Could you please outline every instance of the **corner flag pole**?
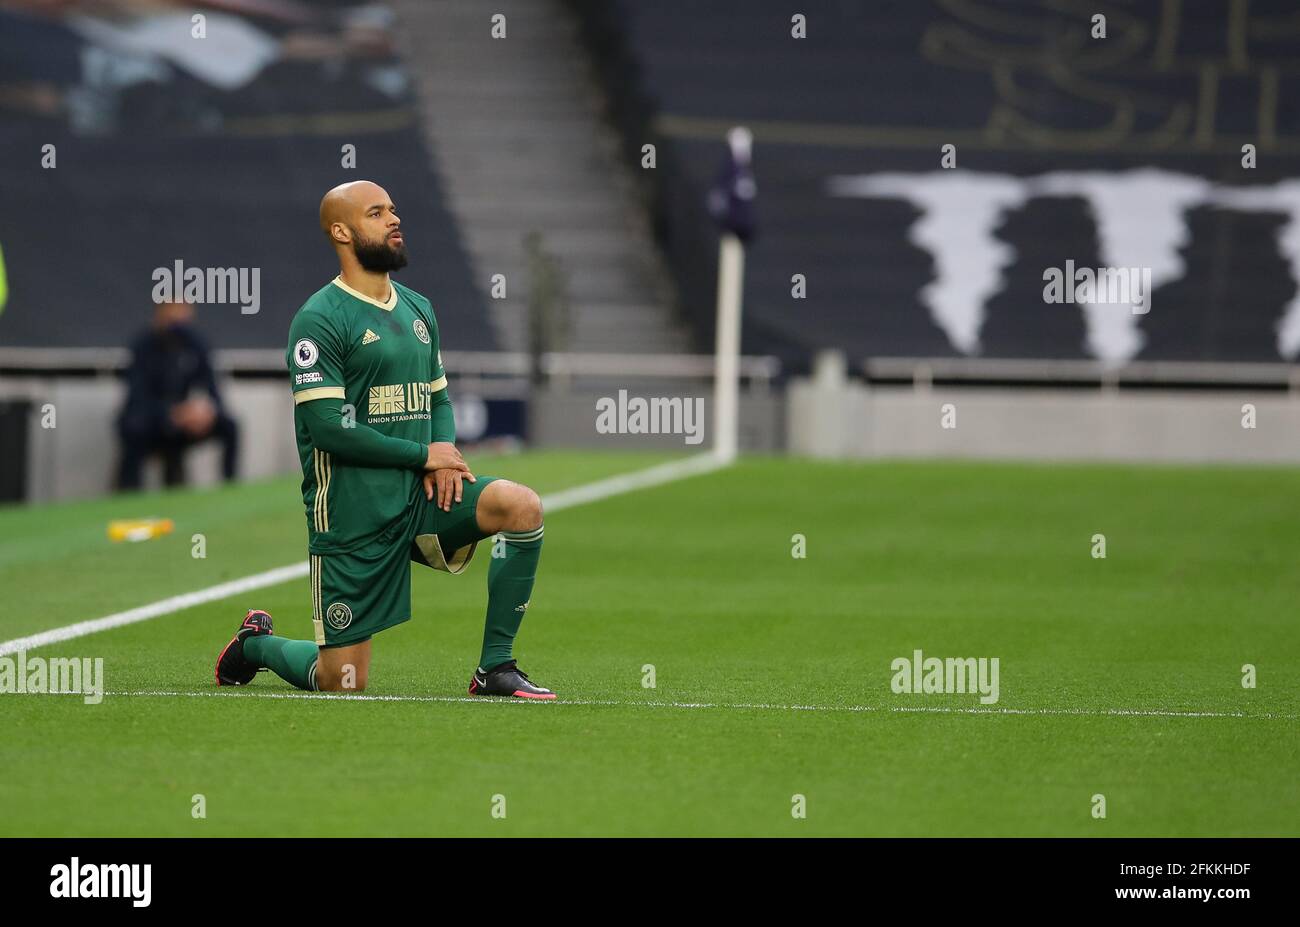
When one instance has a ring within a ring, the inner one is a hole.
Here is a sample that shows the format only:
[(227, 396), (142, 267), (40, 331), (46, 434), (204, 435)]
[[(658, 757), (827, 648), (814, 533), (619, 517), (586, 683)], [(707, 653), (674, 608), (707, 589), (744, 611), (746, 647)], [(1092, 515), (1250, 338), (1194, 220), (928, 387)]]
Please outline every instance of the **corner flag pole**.
[(744, 245), (733, 232), (724, 232), (720, 241), (717, 299), (714, 399), (715, 456), (728, 463), (736, 458), (738, 446), (738, 390), (741, 317), (744, 265)]
[(751, 164), (752, 132), (743, 126), (734, 126), (727, 134), (728, 151), (719, 178), (709, 193), (709, 210), (721, 229), (718, 274), (714, 393), (714, 456), (723, 463), (733, 462), (738, 452), (739, 416), (739, 365), (745, 246), (754, 234), (754, 201), (757, 189)]

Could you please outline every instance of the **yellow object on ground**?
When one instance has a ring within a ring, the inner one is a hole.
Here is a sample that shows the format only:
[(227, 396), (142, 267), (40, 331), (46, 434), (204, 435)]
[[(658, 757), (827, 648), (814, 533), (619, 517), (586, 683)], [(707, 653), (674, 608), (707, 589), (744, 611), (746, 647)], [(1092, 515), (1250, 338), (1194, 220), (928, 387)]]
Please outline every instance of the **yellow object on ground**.
[(148, 518), (144, 519), (136, 519), (114, 520), (108, 524), (108, 537), (115, 542), (126, 541), (141, 541), (150, 539), (170, 533), (174, 530), (174, 523), (171, 519)]

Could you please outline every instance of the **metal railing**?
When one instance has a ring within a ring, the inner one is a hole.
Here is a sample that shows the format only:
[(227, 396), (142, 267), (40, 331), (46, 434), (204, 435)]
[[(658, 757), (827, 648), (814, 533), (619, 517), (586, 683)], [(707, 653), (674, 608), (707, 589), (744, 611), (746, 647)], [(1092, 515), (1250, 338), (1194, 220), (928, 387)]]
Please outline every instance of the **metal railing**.
[[(713, 355), (585, 353), (543, 353), (541, 370), (550, 377), (713, 378), (715, 362)], [(125, 369), (131, 360), (128, 348), (46, 348), (0, 347), (0, 373), (82, 373), (112, 375)], [(530, 355), (521, 352), (445, 351), (441, 353), (448, 373), (454, 376), (489, 377), (525, 377), (532, 371)], [(279, 376), (286, 374), (284, 352), (278, 349), (219, 349), (213, 351), (213, 366), (223, 374)], [(779, 359), (768, 356), (740, 357), (741, 378), (768, 385), (782, 373)]]
[(921, 388), (935, 383), (1118, 387), (1123, 386), (1217, 387), (1267, 387), (1300, 391), (1300, 364), (1277, 362), (1135, 361), (1119, 365), (1112, 365), (1093, 360), (1073, 359), (1048, 360), (953, 357), (949, 358), (868, 358), (862, 361), (860, 371), (869, 383), (910, 383)]
[[(991, 384), (1054, 386), (1144, 386), (1267, 387), (1300, 391), (1300, 364), (1280, 362), (1136, 361), (1116, 366), (1092, 360), (1041, 360), (1035, 359), (873, 357), (862, 360), (858, 372), (871, 383), (948, 384)], [(542, 371), (551, 377), (713, 378), (715, 358), (710, 354), (551, 353), (542, 355)], [(126, 348), (50, 348), (0, 347), (0, 373), (116, 374), (128, 366), (131, 352)], [(452, 376), (479, 377), (525, 377), (531, 372), (531, 359), (525, 352), (443, 351), (444, 364)], [(284, 353), (278, 349), (215, 349), (212, 362), (219, 372), (247, 376), (277, 376), (285, 374)], [(783, 374), (780, 359), (770, 356), (742, 356), (739, 365), (741, 378), (767, 386)]]

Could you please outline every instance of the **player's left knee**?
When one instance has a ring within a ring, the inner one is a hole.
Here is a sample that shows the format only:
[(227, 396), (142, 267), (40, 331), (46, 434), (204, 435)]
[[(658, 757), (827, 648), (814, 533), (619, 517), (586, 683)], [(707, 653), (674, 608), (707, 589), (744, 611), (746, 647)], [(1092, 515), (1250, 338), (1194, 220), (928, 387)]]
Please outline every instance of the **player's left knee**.
[(531, 531), (542, 524), (542, 503), (537, 493), (527, 486), (506, 480), (497, 480), (488, 486), (479, 502), (478, 521), (481, 529), (489, 533), (501, 531)]
[(526, 486), (518, 485), (511, 504), (510, 523), (506, 530), (521, 531), (534, 529), (542, 524), (543, 514), (541, 499), (535, 491)]

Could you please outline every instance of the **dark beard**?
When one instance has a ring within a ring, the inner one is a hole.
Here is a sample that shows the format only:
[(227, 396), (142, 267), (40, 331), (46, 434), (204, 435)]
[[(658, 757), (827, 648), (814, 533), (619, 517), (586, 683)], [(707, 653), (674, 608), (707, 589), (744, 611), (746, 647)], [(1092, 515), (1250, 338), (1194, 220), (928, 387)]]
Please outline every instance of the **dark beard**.
[(404, 242), (395, 248), (389, 245), (386, 238), (376, 242), (363, 240), (356, 238), (353, 243), (354, 253), (363, 268), (372, 272), (389, 272), (399, 270), (407, 265), (408, 260)]

